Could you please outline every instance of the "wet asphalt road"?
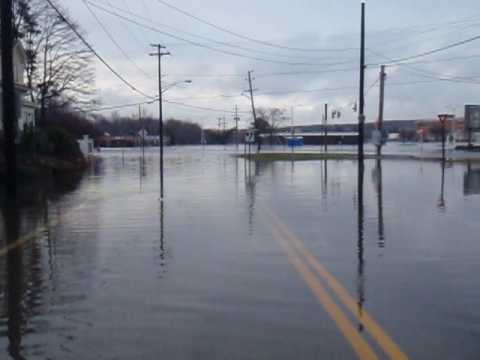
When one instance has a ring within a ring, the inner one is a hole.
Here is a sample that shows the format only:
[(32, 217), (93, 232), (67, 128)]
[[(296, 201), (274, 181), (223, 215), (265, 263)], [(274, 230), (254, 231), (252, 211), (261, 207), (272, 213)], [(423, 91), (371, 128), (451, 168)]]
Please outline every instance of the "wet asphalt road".
[(362, 177), (355, 162), (320, 161), (304, 162), (248, 163), (230, 156), (223, 148), (168, 148), (166, 155), (166, 201), (159, 202), (158, 155), (151, 149), (142, 167), (138, 151), (104, 150), (101, 162), (80, 179), (58, 180), (24, 190), (19, 207), (4, 203), (0, 225), (0, 358), (23, 359), (318, 359), (478, 359), (480, 355), (480, 312), (479, 308), (480, 234), (480, 175), (476, 167), (458, 164), (445, 168), (434, 162), (366, 161)]

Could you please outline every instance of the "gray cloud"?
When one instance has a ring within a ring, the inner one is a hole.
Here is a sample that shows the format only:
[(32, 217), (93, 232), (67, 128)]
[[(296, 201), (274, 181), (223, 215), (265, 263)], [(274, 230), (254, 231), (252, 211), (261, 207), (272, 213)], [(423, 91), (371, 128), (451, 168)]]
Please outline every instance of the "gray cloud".
[[(358, 70), (334, 71), (341, 69), (358, 68), (358, 50), (339, 52), (304, 52), (283, 50), (246, 41), (208, 27), (162, 6), (155, 0), (130, 1), (91, 0), (95, 3), (120, 7), (151, 20), (233, 45), (255, 49), (258, 53), (223, 46), (170, 31), (175, 35), (183, 36), (206, 45), (255, 57), (267, 58), (280, 62), (306, 62), (339, 65), (296, 66), (278, 63), (270, 63), (223, 54), (191, 45), (141, 28), (95, 10), (131, 57), (150, 77), (143, 75), (115, 49), (89, 14), (81, 1), (65, 0), (64, 4), (76, 20), (87, 30), (89, 39), (97, 50), (120, 72), (139, 88), (151, 94), (156, 94), (156, 60), (148, 55), (150, 42), (168, 43), (172, 56), (164, 59), (165, 83), (193, 79), (192, 85), (174, 88), (166, 94), (166, 98), (201, 107), (230, 110), (237, 104), (241, 110), (248, 111), (251, 107), (241, 91), (247, 89), (246, 72), (255, 69), (258, 107), (295, 107), (295, 118), (297, 123), (314, 123), (320, 121), (324, 101), (343, 112), (339, 122), (355, 122), (357, 115), (350, 109), (358, 94)], [(191, 0), (177, 0), (174, 4), (213, 22), (240, 33), (293, 47), (338, 49), (358, 47), (359, 1), (326, 1), (315, 3), (305, 0), (292, 3), (286, 0), (237, 3), (214, 0), (198, 2)], [(472, 14), (478, 4), (474, 1), (464, 0), (452, 4), (448, 1), (372, 1), (367, 2), (367, 47), (394, 59), (425, 51), (476, 35), (480, 29), (480, 14)], [(432, 117), (450, 107), (456, 107), (458, 115), (462, 115), (464, 102), (480, 102), (476, 94), (479, 85), (455, 82), (433, 81), (432, 77), (480, 75), (478, 59), (437, 62), (411, 65), (430, 76), (403, 68), (388, 67), (386, 98), (386, 118), (393, 119)], [(104, 68), (98, 65), (97, 85), (105, 106), (142, 101), (140, 97), (130, 92)], [(192, 119), (208, 127), (215, 126), (217, 117), (223, 114), (185, 108), (177, 105), (166, 104), (166, 115)], [(438, 60), (443, 58), (475, 54), (476, 42), (417, 60)], [(372, 87), (366, 99), (368, 120), (374, 120), (377, 112), (378, 88)], [(378, 66), (367, 70), (367, 87), (378, 79)], [(367, 63), (379, 63), (386, 60), (368, 52)], [(301, 92), (289, 94), (278, 93), (284, 91), (334, 89), (343, 88), (342, 90)], [(287, 76), (261, 76), (269, 73), (311, 72)], [(145, 106), (151, 114), (156, 114), (156, 106)], [(421, 10), (436, 8), (435, 14)], [(244, 113), (245, 125), (250, 115)], [(223, 94), (238, 97), (219, 97)], [(133, 109), (122, 112), (137, 112)]]

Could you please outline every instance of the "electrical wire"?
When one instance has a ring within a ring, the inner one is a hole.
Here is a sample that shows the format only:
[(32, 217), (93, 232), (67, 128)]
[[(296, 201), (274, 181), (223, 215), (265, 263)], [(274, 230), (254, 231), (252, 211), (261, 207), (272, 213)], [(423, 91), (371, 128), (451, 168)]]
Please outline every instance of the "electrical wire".
[(203, 19), (191, 13), (181, 9), (163, 0), (156, 0), (161, 4), (171, 9), (195, 20), (218, 30), (236, 37), (245, 40), (266, 46), (271, 47), (287, 50), (295, 51), (310, 52), (328, 51), (329, 52), (343, 52), (347, 51), (358, 50), (357, 48), (330, 49), (300, 48), (285, 46), (278, 44), (253, 38), (248, 36), (237, 33), (215, 24), (209, 21)]
[[(134, 12), (117, 7), (111, 5), (110, 8), (123, 13), (148, 22), (154, 25), (163, 27), (172, 31), (176, 33), (181, 33), (186, 35), (192, 37), (216, 44), (218, 45), (249, 52), (269, 56), (279, 57), (292, 59), (297, 59), (300, 57), (297, 55), (287, 55), (283, 54), (273, 53), (239, 45), (236, 45), (230, 42), (221, 41), (211, 38), (190, 32), (168, 25), (159, 23), (157, 22), (153, 22), (151, 18), (144, 17)], [(318, 61), (318, 59), (306, 58), (304, 60), (313, 61)], [(89, 0), (88, 2), (93, 6), (97, 4)]]
[[(260, 73), (256, 74), (255, 78), (262, 78), (280, 76), (290, 76), (303, 75), (320, 74), (340, 72), (345, 72), (358, 71), (357, 67), (353, 68), (346, 68), (325, 70), (311, 71), (298, 71), (288, 72), (266, 73)], [(223, 78), (221, 77), (230, 78), (236, 78), (234, 77), (243, 78), (245, 74), (193, 74), (184, 73), (186, 74), (178, 73), (173, 73), (171, 74), (167, 74), (167, 76), (178, 77), (188, 77), (211, 78)]]
[(113, 106), (97, 108), (96, 109), (92, 109), (86, 112), (101, 112), (114, 110), (127, 108), (132, 107), (136, 107), (140, 105), (152, 104), (154, 102), (150, 101), (146, 101), (142, 102), (132, 103), (126, 104)]
[[(164, 100), (166, 103), (183, 107), (185, 107), (200, 110), (207, 111), (225, 113), (232, 113), (232, 110), (227, 110), (212, 108), (208, 107), (198, 106), (170, 100)], [(248, 111), (240, 111), (239, 109), (238, 113), (246, 114), (250, 114), (250, 112)]]
[(111, 41), (117, 48), (121, 53), (135, 68), (149, 79), (151, 79), (151, 74), (148, 73), (141, 68), (127, 53), (120, 45), (116, 39), (114, 37), (108, 30), (104, 24), (103, 24), (95, 13), (90, 6), (86, 0), (82, 0), (89, 12), (103, 31)]
[(99, 60), (120, 80), (128, 87), (133, 91), (145, 97), (153, 99), (154, 97), (151, 96), (138, 89), (128, 81), (121, 75), (101, 56), (96, 51), (86, 40), (78, 31), (74, 25), (68, 20), (66, 18), (59, 9), (55, 6), (51, 0), (45, 0), (53, 9), (57, 14), (61, 20), (67, 24), (75, 34), (82, 42), (92, 53), (95, 57)]
[[(397, 62), (395, 63), (387, 63), (387, 66), (401, 66), (405, 68), (405, 70), (409, 72), (418, 76), (445, 81), (468, 84), (473, 84), (478, 85), (480, 83), (475, 81), (476, 80), (472, 78), (452, 77), (446, 77), (440, 74), (435, 73), (413, 67), (408, 63), (401, 63)], [(385, 59), (391, 62), (392, 59), (375, 51), (369, 49), (367, 50), (375, 55)], [(369, 66), (377, 66), (375, 65), (366, 65)]]
[[(478, 35), (467, 39), (452, 43), (442, 47), (423, 52), (418, 54), (405, 57), (401, 58), (393, 59), (388, 63), (383, 65), (397, 64), (405, 62), (411, 60), (431, 55), (440, 52), (444, 51), (463, 45), (480, 39), (480, 35)], [(383, 64), (369, 64), (369, 66), (377, 66)]]
[(228, 50), (221, 49), (194, 41), (168, 32), (159, 29), (150, 25), (142, 23), (136, 20), (123, 15), (92, 2), (88, 2), (93, 6), (98, 9), (111, 15), (149, 30), (166, 36), (178, 40), (188, 43), (195, 46), (211, 50), (212, 51), (229, 55), (263, 62), (281, 64), (293, 66), (332, 66), (352, 63), (352, 61), (343, 62), (327, 63), (292, 62), (270, 59), (254, 56), (244, 54)]

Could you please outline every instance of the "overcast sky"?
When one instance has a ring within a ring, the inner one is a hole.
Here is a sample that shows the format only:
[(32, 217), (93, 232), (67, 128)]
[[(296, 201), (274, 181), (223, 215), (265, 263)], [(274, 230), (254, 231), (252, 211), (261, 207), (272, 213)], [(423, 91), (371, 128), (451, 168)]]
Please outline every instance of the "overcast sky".
[[(169, 7), (157, 0), (88, 0), (90, 8), (115, 39), (129, 58), (116, 47), (92, 15), (83, 0), (62, 0), (62, 4), (87, 33), (87, 38), (98, 52), (120, 73), (138, 88), (151, 95), (157, 94), (157, 60), (149, 55), (151, 43), (163, 43), (173, 56), (163, 58), (166, 85), (191, 79), (193, 84), (181, 84), (165, 93), (166, 100), (200, 107), (228, 111), (224, 113), (183, 107), (177, 104), (165, 104), (165, 116), (191, 120), (205, 127), (216, 127), (217, 118), (224, 115), (233, 124), (233, 107), (238, 104), (243, 127), (251, 121), (249, 100), (241, 93), (249, 87), (246, 78), (248, 70), (254, 70), (257, 107), (280, 107), (289, 110), (293, 107), (295, 124), (320, 123), (324, 103), (343, 114), (333, 122), (355, 122), (357, 114), (352, 111), (352, 105), (358, 98), (360, 0), (248, 0), (240, 1), (210, 0), (164, 0), (168, 3), (197, 17), (239, 35), (243, 38), (210, 26)], [(367, 121), (374, 121), (377, 115), (379, 63), (414, 55), (480, 35), (480, 8), (477, 0), (460, 0), (455, 2), (444, 0), (368, 0), (367, 5), (367, 62), (366, 85)], [(430, 118), (441, 112), (450, 111), (462, 116), (464, 103), (480, 103), (480, 39), (442, 52), (412, 60), (412, 65), (387, 67), (385, 118), (390, 119)], [(121, 83), (101, 63), (96, 63), (98, 95), (105, 107), (138, 102), (146, 100)], [(145, 111), (157, 115), (156, 106), (146, 104)], [(138, 108), (127, 108), (120, 112), (127, 114), (138, 113)]]

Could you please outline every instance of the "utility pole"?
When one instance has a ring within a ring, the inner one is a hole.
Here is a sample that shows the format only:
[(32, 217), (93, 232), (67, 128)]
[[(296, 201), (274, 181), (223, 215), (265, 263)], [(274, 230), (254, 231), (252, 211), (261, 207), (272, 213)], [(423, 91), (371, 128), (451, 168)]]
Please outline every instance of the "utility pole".
[(253, 94), (254, 90), (252, 85), (252, 81), (254, 80), (252, 77), (253, 70), (249, 71), (248, 70), (248, 74), (249, 90), (250, 95), (252, 110), (252, 112), (254, 123), (255, 134), (257, 142), (257, 152), (259, 152), (261, 147), (260, 141), (260, 137), (258, 133), (256, 112), (254, 102), (254, 98)]
[(142, 111), (141, 106), (140, 104), (138, 109), (139, 111), (139, 121), (142, 133), (141, 136), (143, 137), (141, 138), (142, 144), (141, 142), (142, 150), (142, 166), (144, 166), (145, 156), (145, 130), (143, 122)]
[(240, 119), (238, 115), (238, 107), (239, 106), (235, 105), (235, 112), (234, 116), (235, 126), (235, 139), (237, 150), (238, 148), (239, 143), (238, 130), (238, 123)]
[(328, 112), (328, 105), (326, 102), (324, 109), (324, 152), (326, 153), (328, 152), (327, 137), (327, 130)]
[(12, 0), (2, 0), (0, 9), (1, 13), (1, 27), (0, 31), (1, 35), (2, 87), (3, 113), (4, 145), (4, 150), (6, 166), (6, 187), (8, 195), (15, 195), (16, 191), (17, 162), (15, 145), (17, 116), (16, 115), (16, 105), (13, 62), (13, 48), (14, 44), (13, 33), (13, 19)]
[(445, 146), (446, 140), (446, 127), (448, 120), (449, 120), (453, 121), (454, 115), (448, 114), (440, 114), (438, 115), (441, 126), (442, 142), (442, 163), (444, 164), (446, 160), (446, 150)]
[(363, 164), (364, 158), (364, 130), (365, 116), (364, 111), (365, 105), (364, 100), (365, 72), (365, 0), (362, 0), (361, 7), (361, 33), (360, 56), (360, 79), (359, 102), (359, 130), (358, 157), (359, 161)]
[(383, 139), (383, 132), (384, 110), (384, 96), (385, 82), (386, 76), (385, 69), (385, 65), (381, 65), (380, 76), (380, 84), (379, 113), (378, 117), (377, 128), (381, 135), (379, 144), (377, 144), (377, 156), (381, 156), (381, 151)]
[(163, 201), (164, 197), (164, 167), (163, 140), (164, 136), (163, 123), (163, 115), (162, 92), (162, 75), (161, 60), (163, 56), (171, 55), (169, 52), (163, 52), (162, 49), (166, 47), (159, 44), (152, 44), (151, 46), (156, 49), (156, 53), (151, 53), (150, 56), (156, 56), (158, 59), (158, 77), (159, 99), (158, 97), (159, 105), (159, 129), (160, 137), (159, 141), (160, 149), (160, 200)]

